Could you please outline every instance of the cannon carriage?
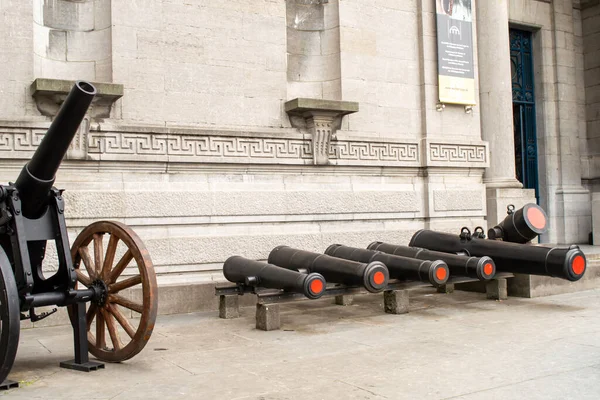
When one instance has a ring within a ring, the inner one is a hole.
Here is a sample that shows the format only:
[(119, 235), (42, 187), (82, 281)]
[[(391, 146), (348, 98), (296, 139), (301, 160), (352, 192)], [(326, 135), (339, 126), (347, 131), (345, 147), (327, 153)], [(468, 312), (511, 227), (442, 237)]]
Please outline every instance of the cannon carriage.
[[(74, 333), (74, 359), (60, 363), (61, 367), (85, 371), (103, 368), (104, 364), (89, 360), (88, 351), (100, 360), (110, 362), (124, 361), (139, 353), (148, 341), (152, 332), (157, 312), (157, 282), (151, 259), (142, 241), (130, 228), (120, 222), (106, 221), (95, 222), (83, 229), (70, 248), (65, 219), (65, 202), (61, 191), (53, 186), (56, 173), (67, 150), (96, 93), (94, 85), (78, 80), (66, 98), (31, 160), (25, 165), (16, 181), (0, 187), (0, 385), (11, 388), (16, 383), (6, 380), (14, 362), (19, 340), (20, 320), (29, 319), (34, 322), (51, 315), (57, 308), (44, 312), (35, 311), (44, 306), (67, 306)], [(49, 242), (55, 242), (59, 268), (50, 276), (42, 268)]]

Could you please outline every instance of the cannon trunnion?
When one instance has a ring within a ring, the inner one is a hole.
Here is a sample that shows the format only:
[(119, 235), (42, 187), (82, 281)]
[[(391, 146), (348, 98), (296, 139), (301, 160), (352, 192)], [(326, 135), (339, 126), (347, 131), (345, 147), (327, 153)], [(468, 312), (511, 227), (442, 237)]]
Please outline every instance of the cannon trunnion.
[[(81, 232), (70, 250), (65, 219), (65, 205), (61, 190), (52, 187), (58, 168), (91, 103), (96, 91), (92, 84), (80, 80), (73, 87), (32, 158), (23, 168), (15, 183), (0, 186), (0, 387), (12, 387), (15, 383), (5, 380), (13, 365), (18, 344), (20, 319), (40, 320), (55, 312), (56, 308), (48, 312), (36, 312), (37, 308), (44, 306), (67, 306), (74, 331), (75, 359), (61, 363), (62, 367), (86, 371), (102, 368), (104, 364), (88, 360), (88, 350), (100, 360), (114, 362), (129, 359), (142, 350), (151, 335), (157, 312), (157, 282), (151, 259), (143, 243), (130, 228), (118, 222), (104, 221), (91, 224)], [(55, 242), (59, 269), (51, 276), (46, 277), (42, 267), (48, 241)]]

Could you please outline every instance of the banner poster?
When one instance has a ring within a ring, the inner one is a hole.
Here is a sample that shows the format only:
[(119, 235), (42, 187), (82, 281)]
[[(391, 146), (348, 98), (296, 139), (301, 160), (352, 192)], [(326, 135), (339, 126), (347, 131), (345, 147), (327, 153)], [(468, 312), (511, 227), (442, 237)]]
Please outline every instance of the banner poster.
[(476, 104), (473, 57), (472, 0), (434, 0), (436, 4), (437, 26), (438, 64), (439, 98), (441, 103), (472, 105)]

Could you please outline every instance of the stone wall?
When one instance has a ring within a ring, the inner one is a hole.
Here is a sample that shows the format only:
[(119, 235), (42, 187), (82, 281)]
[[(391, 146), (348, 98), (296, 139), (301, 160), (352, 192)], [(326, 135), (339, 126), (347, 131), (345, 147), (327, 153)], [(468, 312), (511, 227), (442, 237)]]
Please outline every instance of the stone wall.
[(146, 125), (241, 126), (281, 127), (290, 125), (283, 111), (282, 101), (286, 99), (287, 74), (286, 69), (286, 10), (284, 1), (246, 0), (232, 2), (148, 0), (142, 3), (127, 1), (115, 2), (112, 7), (113, 22), (113, 81), (123, 84), (127, 93), (115, 109), (114, 117), (129, 123)]
[(287, 67), (288, 89), (287, 96), (291, 99), (300, 97), (309, 98), (341, 100), (342, 96), (341, 90), (340, 37), (339, 3), (334, 1), (326, 5), (327, 1), (317, 0), (293, 0), (286, 3), (287, 49)]
[[(109, 52), (111, 77), (83, 76), (124, 85), (124, 96), (113, 105), (109, 118), (95, 118), (78, 133), (79, 153), (70, 152), (57, 177), (57, 185), (66, 190), (71, 241), (87, 224), (100, 219), (117, 219), (133, 226), (148, 246), (163, 285), (221, 280), (221, 263), (233, 253), (264, 260), (273, 246), (286, 244), (320, 252), (333, 242), (364, 247), (376, 239), (406, 244), (414, 231), (426, 227), (456, 232), (461, 226), (485, 225), (485, 188), (481, 177), (490, 157), (487, 143), (481, 140), (478, 109), (466, 114), (464, 107), (450, 106), (438, 113), (434, 5), (419, 1), (382, 1), (368, 5), (360, 1), (322, 1), (245, 0), (226, 2), (153, 1), (104, 3), (110, 12), (111, 40), (103, 45)], [(0, 181), (12, 181), (41, 138), (50, 121), (38, 113), (28, 87), (39, 74), (34, 67), (56, 53), (37, 44), (37, 49), (21, 48), (20, 53), (34, 54), (18, 83), (20, 108), (2, 114), (0, 126)], [(331, 143), (328, 165), (314, 166), (310, 132), (303, 126), (293, 128), (283, 106), (287, 100), (300, 96), (359, 102), (359, 112), (344, 118)], [(44, 16), (60, 15), (73, 23), (65, 31), (87, 21), (89, 14), (59, 13), (66, 4), (76, 10), (103, 2), (49, 2), (33, 1), (17, 16), (30, 41), (48, 19), (39, 19), (41, 5)], [(55, 75), (42, 73), (42, 77), (73, 79), (68, 50)], [(0, 80), (5, 87), (13, 77), (5, 73)], [(70, 35), (45, 29), (49, 37)]]
[(583, 8), (581, 12), (582, 22), (582, 43), (583, 47), (582, 68), (585, 90), (585, 107), (587, 135), (585, 146), (587, 150), (586, 155), (583, 161), (585, 166), (583, 175), (594, 192), (599, 191), (598, 187), (600, 175), (600, 2), (593, 0), (589, 0), (582, 3)]
[(581, 40), (581, 15), (576, 2), (565, 0), (550, 2), (519, 0), (510, 0), (510, 20), (513, 26), (532, 31), (534, 40), (534, 63), (536, 96), (539, 167), (540, 203), (548, 212), (551, 226), (550, 234), (542, 236), (542, 241), (553, 243), (587, 243), (591, 225), (591, 204), (589, 191), (582, 186), (581, 177), (582, 172), (581, 141), (586, 137), (585, 116), (581, 107), (584, 101), (581, 77), (581, 62), (583, 55)]
[[(146, 243), (159, 272), (161, 286), (222, 281), (221, 266), (226, 257), (236, 254), (263, 260), (273, 246), (285, 244), (319, 252), (335, 242), (362, 247), (377, 239), (406, 244), (413, 232), (424, 227), (456, 232), (463, 226), (486, 226), (486, 188), (482, 176), (490, 161), (490, 145), (482, 139), (480, 108), (438, 104), (435, 2), (423, 0), (365, 2), (361, 0), (242, 0), (221, 2), (172, 0), (124, 1), (1, 1), (0, 33), (13, 41), (0, 43), (0, 50), (14, 59), (14, 66), (0, 75), (0, 141), (0, 182), (13, 181), (51, 122), (38, 111), (29, 87), (35, 78), (84, 78), (123, 84), (123, 97), (115, 102), (108, 116), (93, 118), (77, 134), (78, 151), (69, 153), (57, 177), (57, 186), (66, 189), (67, 213), (71, 239), (88, 224), (99, 219), (116, 219), (131, 225)], [(304, 124), (292, 124), (283, 104), (299, 96), (359, 103), (359, 112), (343, 117), (332, 138), (326, 165), (314, 165), (312, 135)], [(541, 58), (543, 80), (557, 80), (551, 48), (557, 35), (551, 26), (550, 3), (529, 1), (521, 23), (542, 26), (539, 44), (549, 56)], [(558, 142), (556, 86), (542, 86), (543, 128), (550, 162), (557, 161)], [(69, 48), (71, 34), (101, 49), (90, 59), (77, 57), (78, 47)], [(517, 201), (517, 207), (529, 199), (532, 193), (515, 188), (499, 194), (498, 204)], [(66, 39), (65, 59), (53, 60), (63, 43)], [(555, 184), (558, 173), (547, 170), (547, 185)], [(511, 19), (517, 19), (516, 0), (511, 1)], [(206, 299), (213, 299), (210, 285), (205, 285)], [(57, 26), (58, 16), (70, 23)], [(476, 36), (474, 46), (476, 66), (478, 45)]]
[(33, 0), (34, 75), (38, 78), (71, 79), (83, 79), (92, 81), (111, 82), (112, 75), (111, 14), (111, 0)]
[(0, 35), (3, 39), (0, 43), (0, 50), (3, 62), (0, 63), (0, 119), (20, 119), (35, 114), (35, 105), (32, 101), (28, 88), (34, 78), (33, 67), (33, 9), (31, 0), (3, 0), (0, 4), (1, 21), (0, 26)]

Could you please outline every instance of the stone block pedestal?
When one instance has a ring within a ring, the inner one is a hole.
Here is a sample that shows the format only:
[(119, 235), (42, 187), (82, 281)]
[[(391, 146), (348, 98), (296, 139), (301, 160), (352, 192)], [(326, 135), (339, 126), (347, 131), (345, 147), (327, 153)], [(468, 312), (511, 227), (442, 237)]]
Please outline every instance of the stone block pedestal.
[(279, 305), (275, 304), (260, 304), (260, 303), (256, 305), (256, 329), (267, 331), (276, 330), (280, 329), (281, 324), (280, 321), (280, 309)]
[(385, 290), (384, 293), (384, 308), (386, 313), (391, 314), (404, 314), (409, 312), (409, 290)]
[(350, 295), (337, 295), (339, 296), (335, 296), (335, 304), (338, 305), (347, 306), (352, 305), (354, 300), (354, 296)]
[(219, 298), (219, 317), (223, 319), (231, 319), (239, 317), (239, 297), (236, 293), (235, 295), (221, 295)]
[(496, 300), (506, 300), (508, 296), (507, 289), (507, 279), (493, 279), (486, 283), (486, 295), (487, 299)]

